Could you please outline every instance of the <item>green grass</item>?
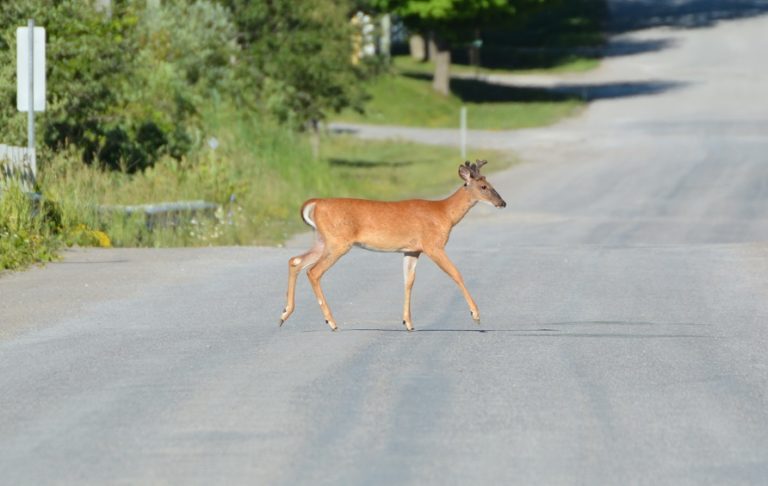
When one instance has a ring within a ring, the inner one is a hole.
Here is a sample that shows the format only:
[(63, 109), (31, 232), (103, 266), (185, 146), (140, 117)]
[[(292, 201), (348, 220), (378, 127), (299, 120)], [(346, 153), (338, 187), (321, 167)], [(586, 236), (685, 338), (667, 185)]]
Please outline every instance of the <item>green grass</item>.
[[(458, 149), (447, 147), (391, 141), (363, 141), (350, 136), (336, 136), (327, 139), (323, 153), (323, 157), (331, 167), (332, 172), (344, 188), (341, 195), (390, 200), (403, 198), (420, 197), (430, 198), (443, 195), (459, 186), (461, 182), (457, 174), (458, 167), (462, 162)], [(489, 150), (470, 150), (466, 158), (489, 160), (485, 171), (489, 173), (510, 167), (516, 160), (513, 154)]]
[(371, 98), (363, 114), (348, 110), (335, 117), (334, 121), (441, 128), (457, 127), (459, 123), (459, 112), (462, 105), (467, 107), (468, 128), (473, 129), (514, 129), (541, 126), (551, 124), (565, 117), (575, 115), (585, 104), (579, 97), (555, 94), (539, 89), (507, 87), (470, 79), (453, 79), (451, 83), (452, 95), (443, 97), (432, 89), (430, 76), (422, 73), (397, 72), (377, 78), (370, 87)]

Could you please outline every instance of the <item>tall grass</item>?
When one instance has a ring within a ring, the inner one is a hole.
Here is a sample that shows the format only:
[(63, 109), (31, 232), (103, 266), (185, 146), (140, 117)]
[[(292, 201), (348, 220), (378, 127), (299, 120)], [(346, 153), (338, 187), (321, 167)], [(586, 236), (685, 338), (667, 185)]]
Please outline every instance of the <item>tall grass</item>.
[[(89, 227), (102, 229), (116, 246), (187, 246), (219, 244), (273, 243), (284, 239), (290, 231), (281, 223), (288, 219), (290, 209), (297, 206), (309, 193), (328, 191), (331, 179), (327, 165), (313, 162), (310, 149), (301, 136), (228, 110), (212, 114), (209, 132), (215, 135), (219, 145), (215, 150), (203, 142), (200, 149), (181, 161), (166, 157), (143, 172), (130, 175), (120, 172), (108, 172), (82, 164), (76, 154), (66, 152), (53, 155), (41, 171), (40, 184), (46, 196), (59, 202), (68, 225), (83, 224)], [(152, 227), (142, 214), (126, 215), (114, 206), (201, 199), (218, 204), (220, 209), (211, 215), (190, 218), (165, 227)]]

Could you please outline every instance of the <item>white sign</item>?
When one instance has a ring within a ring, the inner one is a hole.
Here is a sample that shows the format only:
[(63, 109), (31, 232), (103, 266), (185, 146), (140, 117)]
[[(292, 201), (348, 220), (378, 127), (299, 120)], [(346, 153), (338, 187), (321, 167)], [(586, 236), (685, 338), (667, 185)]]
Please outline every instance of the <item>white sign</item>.
[[(29, 27), (20, 27), (16, 29), (17, 52), (17, 110), (22, 111), (29, 111), (29, 59), (30, 55), (29, 42)], [(34, 49), (33, 55), (34, 65), (33, 83), (34, 97), (34, 111), (45, 111), (46, 101), (45, 51), (45, 29), (41, 27), (34, 27), (34, 37), (33, 41)]]

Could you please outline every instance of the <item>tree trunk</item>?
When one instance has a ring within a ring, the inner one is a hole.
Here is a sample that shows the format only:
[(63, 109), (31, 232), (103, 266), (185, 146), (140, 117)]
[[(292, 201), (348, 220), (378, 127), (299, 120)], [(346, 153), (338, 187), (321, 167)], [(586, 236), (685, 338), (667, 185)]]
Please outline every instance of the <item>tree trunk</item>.
[(434, 61), (434, 57), (437, 52), (436, 41), (434, 32), (429, 32), (428, 36), (428, 40), (426, 44), (426, 48), (424, 61)]
[(480, 56), (480, 45), (482, 45), (482, 41), (480, 39), (480, 33), (479, 29), (475, 29), (475, 39), (471, 43), (468, 49), (469, 61), (471, 66), (477, 68), (481, 65)]
[(427, 52), (428, 48), (424, 39), (421, 35), (416, 34), (409, 36), (409, 42), (410, 54), (412, 58), (418, 61), (422, 62), (426, 61), (428, 57)]
[(431, 43), (435, 50), (431, 54), (431, 58), (435, 65), (433, 80), (433, 89), (438, 92), (446, 96), (450, 94), (450, 72), (451, 56), (448, 44), (438, 37), (433, 34), (431, 37)]
[(391, 56), (391, 18), (389, 14), (383, 14), (380, 21), (381, 31), (381, 35), (379, 39), (379, 52), (389, 63)]

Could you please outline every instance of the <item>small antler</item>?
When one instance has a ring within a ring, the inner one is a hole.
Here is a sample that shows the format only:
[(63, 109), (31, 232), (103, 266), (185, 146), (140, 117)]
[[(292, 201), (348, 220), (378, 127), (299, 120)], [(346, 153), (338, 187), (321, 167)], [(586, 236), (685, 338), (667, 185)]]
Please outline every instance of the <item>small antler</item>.
[(470, 172), (472, 178), (477, 179), (481, 177), (480, 170), (487, 162), (486, 160), (476, 160), (476, 164), (472, 164), (468, 161), (465, 161), (465, 166)]

